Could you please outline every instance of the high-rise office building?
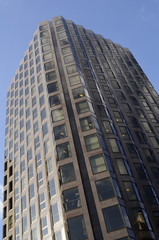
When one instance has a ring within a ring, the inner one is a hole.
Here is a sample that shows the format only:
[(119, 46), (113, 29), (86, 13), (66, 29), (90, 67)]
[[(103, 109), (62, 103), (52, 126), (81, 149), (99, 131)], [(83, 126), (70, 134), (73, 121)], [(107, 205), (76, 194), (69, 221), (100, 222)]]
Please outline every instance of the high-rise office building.
[(40, 24), (24, 56), (8, 90), (7, 102), (5, 143), (4, 182), (3, 235), (3, 240), (80, 240), (84, 239), (99, 240), (119, 239), (123, 240), (144, 239), (159, 239), (159, 144), (159, 97), (140, 67), (129, 50), (93, 32), (60, 17), (56, 17), (50, 21), (45, 21)]

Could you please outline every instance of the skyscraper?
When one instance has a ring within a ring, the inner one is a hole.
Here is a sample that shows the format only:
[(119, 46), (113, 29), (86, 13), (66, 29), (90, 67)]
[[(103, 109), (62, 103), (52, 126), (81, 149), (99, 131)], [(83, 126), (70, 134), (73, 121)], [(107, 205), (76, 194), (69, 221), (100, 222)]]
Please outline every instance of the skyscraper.
[(85, 239), (94, 240), (119, 239), (123, 240), (144, 239), (159, 239), (159, 202), (158, 198), (159, 190), (159, 137), (159, 99), (158, 95), (129, 50), (97, 34), (61, 17), (56, 17), (50, 21), (45, 21), (40, 24), (24, 56), (8, 90), (7, 99), (4, 173), (3, 240), (53, 240), (80, 240)]

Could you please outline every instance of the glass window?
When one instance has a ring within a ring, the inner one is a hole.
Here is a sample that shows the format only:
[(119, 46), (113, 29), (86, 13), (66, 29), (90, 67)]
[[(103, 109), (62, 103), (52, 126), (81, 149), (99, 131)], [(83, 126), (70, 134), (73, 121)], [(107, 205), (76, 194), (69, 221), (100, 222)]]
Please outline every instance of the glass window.
[(33, 165), (32, 163), (29, 167), (29, 180), (34, 176), (33, 171)]
[(45, 61), (52, 59), (53, 57), (52, 53), (47, 53), (43, 55), (44, 62)]
[(77, 113), (80, 114), (90, 111), (89, 106), (87, 101), (83, 101), (76, 103), (76, 105)]
[(107, 199), (109, 199), (115, 197), (115, 195), (112, 183), (110, 179), (111, 178), (106, 178), (104, 179), (103, 179), (96, 181), (96, 185), (98, 194), (100, 201)]
[(38, 168), (42, 163), (41, 158), (41, 153), (38, 153), (36, 156), (36, 162)]
[(77, 72), (77, 68), (75, 64), (74, 64), (70, 66), (67, 66), (66, 70), (67, 68), (67, 73), (70, 74)]
[(48, 91), (48, 93), (51, 93), (59, 90), (58, 85), (58, 83), (57, 82), (53, 82), (53, 83), (47, 85)]
[(38, 86), (39, 96), (43, 91), (43, 85), (41, 83), (39, 87)]
[(46, 81), (48, 82), (52, 81), (56, 79), (56, 71), (52, 71), (47, 73), (46, 74)]
[(55, 239), (58, 240), (62, 240), (62, 235), (61, 231), (57, 231), (59, 232), (55, 232)]
[(51, 156), (48, 160), (47, 158), (47, 166), (48, 174), (53, 171), (53, 162)]
[(153, 175), (156, 181), (159, 183), (159, 169), (156, 167), (152, 167), (154, 168), (151, 168)]
[(63, 160), (64, 159), (73, 156), (71, 155), (71, 151), (70, 147), (69, 142), (65, 142), (67, 143), (64, 143), (57, 145), (56, 150), (57, 148), (57, 160)]
[(76, 99), (81, 98), (85, 96), (85, 92), (83, 87), (78, 87), (80, 88), (73, 89), (72, 91), (74, 99)]
[(151, 186), (143, 186), (146, 197), (146, 198), (150, 204), (157, 204), (157, 203), (156, 199), (154, 195), (154, 191), (153, 191)]
[(69, 53), (72, 52), (71, 49), (71, 47), (70, 46), (62, 48), (62, 54), (64, 55)]
[(66, 38), (67, 39), (60, 40), (60, 44), (61, 46), (65, 46), (65, 45), (69, 44), (69, 40)]
[(56, 20), (55, 25), (57, 26), (63, 24), (63, 23), (62, 19), (58, 19), (60, 20)]
[(142, 122), (144, 128), (146, 132), (151, 133), (152, 133), (152, 131), (149, 124), (146, 122)]
[[(43, 136), (47, 135), (48, 131), (47, 122), (43, 125), (42, 130), (43, 128)], [(39, 144), (39, 146), (40, 146), (40, 145)]]
[(64, 202), (65, 206), (65, 210), (68, 211), (72, 210), (73, 209), (81, 207), (81, 204), (79, 192), (77, 187), (75, 188), (74, 188), (63, 191)]
[(113, 153), (117, 153), (120, 152), (119, 149), (116, 139), (109, 139), (109, 144), (110, 142), (111, 148)]
[(117, 165), (119, 169), (120, 174), (123, 175), (127, 175), (128, 173), (123, 159), (116, 159)]
[(39, 103), (40, 101), (40, 106), (44, 105), (44, 96), (43, 94), (40, 98)]
[(46, 38), (41, 39), (41, 43), (42, 45), (50, 42), (50, 40), (47, 36)]
[(61, 26), (56, 27), (56, 31), (59, 32), (65, 30), (64, 26), (63, 25), (59, 25)]
[(41, 120), (43, 121), (46, 117), (46, 109), (44, 107), (41, 111)]
[(141, 180), (146, 180), (147, 178), (145, 171), (141, 164), (135, 164), (135, 167), (139, 177)]
[(56, 193), (56, 191), (54, 179), (52, 179), (49, 181), (50, 195), (52, 198)]
[(60, 166), (59, 171), (60, 169), (61, 183), (63, 184), (69, 182), (75, 181), (76, 179), (74, 168), (73, 163), (70, 163), (62, 166)]
[(49, 27), (46, 26), (48, 25), (46, 24), (39, 26), (39, 29), (40, 31), (45, 30)]
[(30, 185), (30, 201), (33, 197), (34, 199), (35, 194), (34, 187), (34, 183)]
[(27, 158), (29, 162), (32, 158), (32, 149), (30, 148), (27, 153)]
[(27, 207), (27, 204), (26, 195), (25, 195), (23, 196), (22, 197), (22, 208), (23, 212)]
[(25, 189), (26, 185), (26, 176), (24, 176), (23, 178), (22, 176), (21, 185), (22, 191)]
[(137, 199), (134, 188), (131, 182), (124, 182), (124, 186), (129, 200), (137, 200)]
[(42, 171), (38, 173), (38, 185), (39, 187), (43, 185), (43, 175)]
[(105, 222), (107, 229), (108, 232), (114, 231), (119, 229), (124, 228), (124, 224), (123, 219), (121, 215), (121, 213), (119, 209), (119, 207), (120, 206), (116, 205), (114, 206), (113, 206), (103, 209), (103, 213)]
[(60, 109), (53, 110), (52, 113), (52, 118), (53, 122), (56, 122), (64, 119), (64, 113), (62, 108), (58, 108)]
[(40, 61), (40, 57), (39, 55), (36, 59), (36, 63), (37, 65)]
[(87, 151), (90, 151), (100, 148), (100, 145), (99, 140), (97, 134), (93, 134), (91, 135), (85, 136), (84, 138)]
[(59, 221), (59, 216), (58, 209), (58, 205), (59, 204), (55, 203), (52, 205), (52, 209), (53, 219), (54, 224)]
[(94, 156), (93, 156), (89, 158), (92, 170), (92, 171), (94, 174), (105, 171), (107, 170), (106, 161), (103, 155), (104, 154), (99, 154)]
[(39, 195), (40, 205), (40, 210), (43, 210), (46, 206), (45, 201), (45, 197), (44, 192)]
[(66, 32), (62, 32), (58, 34), (58, 38), (60, 39), (66, 37), (67, 37), (67, 36)]
[(36, 107), (33, 111), (33, 120), (37, 117), (38, 113), (37, 114), (37, 109)]
[(42, 51), (43, 53), (51, 50), (51, 47), (49, 43), (48, 45), (46, 45), (42, 47)]
[(37, 228), (33, 228), (35, 229), (32, 229), (32, 240), (38, 240), (37, 232)]
[(49, 32), (47, 31), (42, 31), (44, 32), (40, 32), (40, 38), (45, 37), (49, 35)]
[(60, 104), (61, 103), (60, 96), (59, 95), (56, 95), (49, 97), (50, 107), (53, 107)]
[[(70, 239), (76, 239), (80, 240), (81, 239), (86, 239), (88, 238), (85, 224), (83, 216), (77, 216), (79, 217), (70, 218), (68, 219), (68, 223), (69, 229)], [(78, 235), (78, 238), (77, 237)]]
[(44, 142), (44, 146), (45, 154), (49, 153), (51, 150), (51, 148), (49, 139), (48, 139)]
[(148, 228), (143, 214), (142, 210), (138, 209), (133, 209), (133, 211), (136, 221), (135, 219), (134, 225), (138, 231), (144, 231), (148, 230)]
[(69, 55), (69, 56), (64, 57), (64, 61), (66, 65), (67, 64), (70, 63), (74, 61), (74, 59), (73, 55)]
[(61, 124), (63, 125), (60, 125), (56, 127), (54, 127), (53, 131), (54, 130), (55, 141), (56, 140), (61, 139), (67, 137), (67, 129), (65, 124)]
[(25, 161), (24, 159), (21, 163), (21, 173), (25, 171)]
[(80, 119), (80, 123), (82, 131), (85, 131), (93, 129), (95, 126), (94, 127), (94, 122), (92, 118), (92, 116), (88, 116)]
[(54, 68), (55, 67), (53, 61), (50, 61), (44, 64), (45, 71), (47, 71)]
[(77, 85), (75, 84), (80, 84), (81, 83), (81, 79), (79, 75), (74, 75), (76, 76), (73, 76), (69, 78), (70, 84), (72, 86)]
[(38, 135), (35, 139), (35, 150), (37, 150), (40, 146), (40, 140)]
[(38, 121), (37, 121), (33, 124), (34, 134), (39, 130), (38, 124)]
[(19, 218), (19, 206), (16, 206), (15, 209), (15, 219), (18, 220)]
[(11, 230), (13, 227), (13, 216), (9, 216), (8, 223), (8, 230)]
[(46, 216), (41, 219), (42, 231), (42, 235), (44, 236), (48, 234), (47, 220), (47, 217)]
[(35, 221), (36, 219), (36, 209), (35, 204), (30, 206), (32, 207), (30, 208), (31, 212), (31, 222)]

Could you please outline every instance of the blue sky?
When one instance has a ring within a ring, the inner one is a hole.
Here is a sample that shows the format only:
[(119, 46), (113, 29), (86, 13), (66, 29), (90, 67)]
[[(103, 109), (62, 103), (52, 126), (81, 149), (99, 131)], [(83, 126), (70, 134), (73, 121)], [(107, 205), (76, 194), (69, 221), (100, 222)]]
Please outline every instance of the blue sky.
[[(75, 22), (76, 23), (94, 31), (113, 41), (121, 44), (121, 45), (130, 49), (159, 94), (159, 64), (158, 60), (159, 52), (159, 0), (78, 0), (26, 0), (0, 0), (0, 80), (1, 84), (0, 93), (0, 124), (1, 128), (0, 135), (0, 215), (2, 211), (2, 189), (1, 185), (3, 182), (4, 131), (5, 123), (6, 99), (7, 89), (10, 84), (21, 59), (22, 59), (35, 30), (37, 29), (38, 23), (46, 19), (51, 20), (51, 18), (60, 15)], [(0, 216), (0, 239), (1, 239), (2, 220)]]

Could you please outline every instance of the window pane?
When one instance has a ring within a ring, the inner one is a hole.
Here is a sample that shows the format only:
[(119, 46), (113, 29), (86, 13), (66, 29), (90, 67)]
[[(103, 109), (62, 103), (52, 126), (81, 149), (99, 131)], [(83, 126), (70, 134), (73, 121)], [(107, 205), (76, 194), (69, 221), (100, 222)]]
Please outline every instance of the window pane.
[(62, 48), (62, 53), (63, 55), (67, 54), (71, 52), (71, 47), (69, 46), (67, 47)]
[(47, 71), (53, 68), (54, 68), (54, 64), (53, 61), (51, 61), (44, 64), (45, 71)]
[(46, 80), (47, 82), (52, 81), (56, 79), (56, 72), (54, 71), (50, 71), (52, 72), (46, 73)]
[(60, 104), (61, 103), (60, 98), (60, 96), (59, 95), (55, 95), (50, 97), (49, 96), (50, 107), (53, 107)]
[(69, 55), (69, 56), (64, 57), (64, 61), (66, 65), (67, 64), (70, 63), (74, 61), (74, 59), (73, 55)]
[(153, 192), (151, 186), (143, 186), (145, 192), (146, 198), (150, 204), (157, 204), (157, 201), (156, 200)]
[(124, 182), (124, 186), (127, 193), (127, 195), (129, 200), (137, 200), (137, 199), (133, 186), (131, 182)]
[(76, 107), (78, 114), (81, 114), (89, 111), (88, 101), (87, 103), (87, 101), (84, 101), (76, 103)]
[(102, 154), (98, 154), (100, 155), (93, 156), (89, 158), (92, 170), (92, 171), (94, 174), (97, 173), (104, 171), (108, 170), (107, 169), (106, 162), (104, 156)]
[(49, 181), (50, 195), (52, 198), (56, 193), (55, 184), (54, 179), (52, 179)]
[(80, 84), (81, 82), (80, 76), (78, 75), (74, 76), (73, 76), (69, 78), (70, 82), (70, 85), (73, 86), (77, 84)]
[(107, 231), (109, 232), (114, 231), (119, 229), (124, 228), (124, 224), (119, 207), (120, 206), (117, 205), (103, 209), (103, 213), (105, 222), (106, 223)]
[(61, 182), (64, 183), (65, 183), (69, 182), (74, 181), (76, 180), (75, 173), (73, 165), (73, 163), (69, 163), (71, 164), (67, 164), (60, 167)]
[(109, 139), (110, 144), (113, 152), (115, 153), (119, 152), (119, 148), (117, 144), (116, 139)]
[(65, 69), (67, 69), (67, 73), (70, 74), (77, 72), (77, 68), (75, 64), (70, 66), (69, 66)]
[(61, 125), (60, 125), (56, 127), (54, 127), (54, 132), (55, 140), (61, 139), (67, 137), (67, 131), (66, 126), (67, 125), (63, 124)]
[(135, 220), (134, 225), (138, 231), (144, 231), (148, 230), (147, 224), (146, 224), (144, 216), (142, 210), (136, 209), (133, 210), (133, 211), (136, 221)]
[(79, 192), (77, 186), (76, 188), (70, 189), (63, 191), (64, 200), (65, 206), (65, 210), (68, 211), (76, 208), (81, 207), (81, 204)]
[(79, 217), (69, 218), (68, 221), (69, 231), (70, 235), (70, 239), (73, 239), (71, 240), (75, 239), (77, 240), (86, 239), (88, 238), (87, 235), (86, 229), (83, 216), (77, 216)]
[(125, 174), (126, 176), (128, 173), (123, 159), (116, 159), (119, 170), (120, 174), (123, 175)]
[(58, 109), (57, 109), (53, 111), (52, 112), (52, 118), (53, 122), (56, 122), (64, 119), (64, 115), (63, 110), (62, 108)]
[(58, 83), (57, 82), (53, 82), (53, 83), (47, 85), (48, 91), (48, 93), (51, 93), (59, 90), (58, 85)]
[(93, 120), (91, 116), (86, 117), (82, 118), (81, 117), (80, 122), (82, 131), (85, 131), (90, 130), (94, 128), (94, 124)]
[(52, 209), (53, 219), (54, 224), (59, 221), (59, 217), (58, 208), (58, 204), (56, 203), (52, 205)]
[(112, 183), (110, 179), (111, 178), (106, 178), (104, 179), (103, 179), (96, 181), (96, 185), (98, 193), (98, 194), (100, 201), (111, 198), (115, 197), (115, 195)]
[(57, 160), (61, 160), (72, 156), (71, 153), (69, 142), (64, 143), (59, 145), (58, 144), (56, 148), (57, 150)]
[(85, 136), (84, 138), (87, 151), (88, 151), (94, 150), (100, 148), (99, 140), (97, 135), (96, 134), (92, 134), (92, 135)]
[(72, 91), (74, 99), (76, 99), (81, 98), (85, 96), (85, 92), (83, 87), (78, 87), (80, 88), (73, 89)]

